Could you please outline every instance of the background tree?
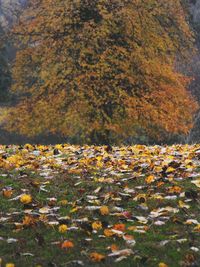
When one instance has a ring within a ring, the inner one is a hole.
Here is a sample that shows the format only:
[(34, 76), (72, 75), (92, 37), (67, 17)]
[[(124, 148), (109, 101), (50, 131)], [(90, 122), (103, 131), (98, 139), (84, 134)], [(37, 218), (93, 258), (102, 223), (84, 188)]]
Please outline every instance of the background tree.
[[(194, 32), (195, 36), (195, 44), (197, 51), (196, 55), (191, 55), (191, 59), (189, 63), (183, 64), (180, 65), (180, 70), (183, 72), (188, 74), (192, 76), (193, 78), (189, 86), (189, 89), (192, 94), (199, 104), (200, 102), (200, 0), (182, 0), (184, 1), (186, 6), (189, 7), (190, 11), (190, 24)], [(186, 142), (191, 143), (199, 143), (200, 141), (200, 110), (198, 110), (195, 116), (194, 121), (194, 125), (189, 134), (187, 137)]]
[(7, 44), (8, 44), (6, 40), (5, 34), (3, 29), (0, 24), (0, 102), (1, 104), (6, 102), (8, 99), (8, 90), (11, 84), (11, 75), (9, 65), (9, 58), (7, 48)]
[(19, 47), (13, 71), (14, 84), (11, 89), (19, 96), (19, 104), (11, 109), (7, 121), (7, 129), (20, 131), (20, 133), (34, 136), (41, 133), (57, 133), (67, 136), (78, 136), (80, 140), (102, 143), (124, 140), (142, 134), (158, 140), (164, 139), (170, 134), (186, 134), (192, 125), (192, 118), (197, 106), (186, 89), (190, 79), (175, 71), (174, 64), (177, 57), (187, 57), (187, 51), (191, 51), (193, 38), (188, 25), (186, 15), (179, 0), (102, 0), (98, 1), (80, 0), (75, 1), (69, 0), (31, 0), (29, 6), (13, 30), (13, 34)]

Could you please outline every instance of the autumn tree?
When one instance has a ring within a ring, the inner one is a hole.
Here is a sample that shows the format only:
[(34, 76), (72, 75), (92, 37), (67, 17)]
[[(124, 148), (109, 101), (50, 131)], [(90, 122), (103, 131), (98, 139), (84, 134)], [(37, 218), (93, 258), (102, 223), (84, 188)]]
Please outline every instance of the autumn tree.
[(177, 72), (174, 67), (177, 57), (187, 57), (187, 51), (191, 51), (193, 38), (187, 22), (187, 16), (179, 0), (92, 0), (59, 0), (31, 0), (29, 6), (20, 18), (18, 23), (13, 30), (13, 35), (19, 48), (13, 70), (14, 83), (12, 87), (13, 92), (19, 96), (19, 103), (11, 109), (7, 121), (7, 130), (17, 130), (21, 133), (33, 136), (38, 134), (57, 133), (66, 136), (78, 136), (81, 141), (103, 143), (123, 140), (127, 138), (137, 136), (143, 131), (146, 135), (160, 140), (170, 134), (186, 134), (192, 125), (192, 116), (197, 106), (186, 89), (190, 79)]

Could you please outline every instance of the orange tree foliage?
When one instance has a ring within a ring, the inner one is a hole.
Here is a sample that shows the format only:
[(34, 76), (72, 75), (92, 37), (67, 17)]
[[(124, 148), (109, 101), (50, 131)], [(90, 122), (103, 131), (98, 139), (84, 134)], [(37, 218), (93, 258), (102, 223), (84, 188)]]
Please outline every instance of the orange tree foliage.
[(115, 141), (138, 135), (142, 131), (150, 137), (160, 139), (167, 134), (186, 134), (191, 127), (192, 118), (196, 105), (186, 89), (189, 79), (174, 70), (174, 66), (177, 56), (184, 57), (191, 48), (192, 35), (187, 22), (187, 18), (179, 0), (75, 0), (31, 0), (28, 7), (13, 30), (13, 35), (17, 41), (19, 48), (13, 70), (14, 85), (12, 89), (19, 97), (18, 104), (9, 111), (7, 128), (11, 130), (18, 130), (21, 134), (36, 135), (42, 133), (57, 133), (67, 136), (78, 136), (81, 141), (106, 142), (112, 137)]

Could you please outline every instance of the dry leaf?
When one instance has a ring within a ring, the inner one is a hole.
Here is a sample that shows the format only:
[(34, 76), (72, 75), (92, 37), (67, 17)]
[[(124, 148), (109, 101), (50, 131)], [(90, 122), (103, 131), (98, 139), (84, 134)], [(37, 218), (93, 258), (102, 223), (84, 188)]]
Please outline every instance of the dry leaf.
[(61, 244), (61, 248), (64, 249), (69, 248), (73, 248), (74, 246), (73, 242), (68, 240), (66, 240)]
[(102, 206), (100, 209), (101, 216), (102, 215), (108, 215), (109, 213), (109, 208), (106, 206)]
[(105, 259), (105, 256), (96, 252), (94, 252), (90, 254), (90, 259), (95, 262), (100, 262)]
[(32, 196), (28, 194), (24, 194), (20, 196), (20, 202), (24, 204), (28, 204), (32, 202)]

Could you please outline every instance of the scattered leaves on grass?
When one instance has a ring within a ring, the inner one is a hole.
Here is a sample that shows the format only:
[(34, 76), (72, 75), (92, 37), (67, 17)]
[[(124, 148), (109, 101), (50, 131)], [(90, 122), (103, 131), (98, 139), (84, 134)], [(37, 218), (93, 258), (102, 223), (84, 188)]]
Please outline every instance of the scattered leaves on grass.
[(148, 146), (131, 146), (117, 147), (113, 146), (111, 150), (107, 150), (106, 146), (73, 146), (65, 144), (53, 146), (31, 145), (21, 146), (0, 146), (0, 193), (1, 208), (0, 215), (0, 255), (3, 267), (9, 263), (17, 266), (62, 266), (73, 264), (88, 266), (92, 265), (119, 266), (142, 266), (146, 264), (150, 267), (157, 266), (161, 267), (172, 266), (200, 266), (199, 234), (200, 230), (199, 193), (200, 169), (200, 145)]

